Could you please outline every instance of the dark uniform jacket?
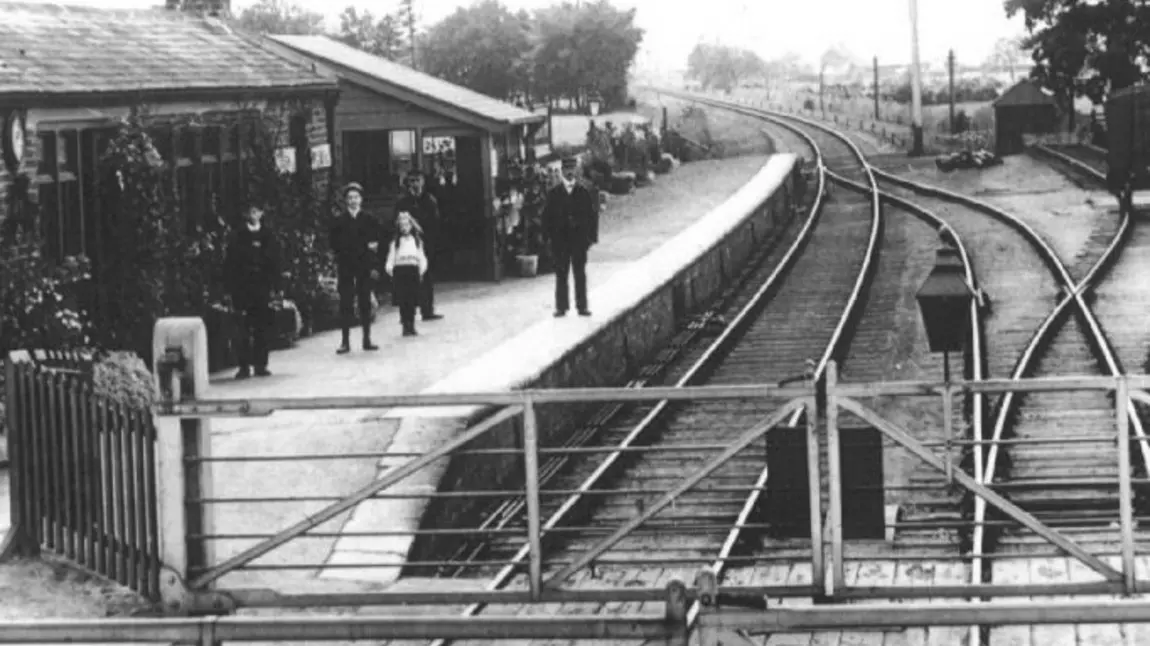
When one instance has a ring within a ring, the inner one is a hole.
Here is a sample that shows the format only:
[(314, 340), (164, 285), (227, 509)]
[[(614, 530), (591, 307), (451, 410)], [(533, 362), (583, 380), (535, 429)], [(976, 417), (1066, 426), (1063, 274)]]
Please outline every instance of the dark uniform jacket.
[[(342, 274), (365, 274), (381, 266), (379, 249), (385, 248), (381, 226), (377, 220), (362, 210), (353, 219), (345, 209), (341, 214), (334, 219), (330, 227), (330, 242), (335, 258), (338, 270)], [(372, 242), (380, 243), (379, 248), (374, 252), (367, 246)]]
[(562, 183), (548, 190), (547, 199), (542, 218), (542, 224), (545, 235), (552, 245), (565, 245), (571, 248), (587, 247), (598, 242), (598, 215), (593, 194), (578, 181), (569, 195)]
[(272, 294), (279, 286), (279, 260), (274, 235), (266, 225), (262, 225), (258, 231), (252, 231), (245, 223), (236, 228), (231, 237), (225, 256), (225, 278), (234, 306), (238, 309), (266, 306), (270, 303)]
[(395, 207), (395, 214), (406, 211), (414, 217), (422, 229), (424, 237), (429, 242), (429, 246), (436, 245), (439, 239), (440, 215), (437, 199), (425, 190), (418, 197), (408, 192), (397, 200)]

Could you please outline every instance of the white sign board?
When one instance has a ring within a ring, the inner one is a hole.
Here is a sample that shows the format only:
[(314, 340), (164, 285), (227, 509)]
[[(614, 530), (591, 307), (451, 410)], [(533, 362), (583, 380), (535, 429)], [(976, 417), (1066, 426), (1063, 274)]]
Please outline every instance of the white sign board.
[(455, 137), (424, 137), (423, 142), (423, 153), (429, 155), (439, 153), (454, 152), (455, 148)]
[(331, 148), (330, 144), (326, 143), (311, 148), (311, 165), (313, 169), (325, 169), (331, 167), (332, 163), (331, 152)]
[(277, 170), (282, 174), (290, 174), (296, 171), (295, 147), (284, 147), (276, 150), (275, 157)]

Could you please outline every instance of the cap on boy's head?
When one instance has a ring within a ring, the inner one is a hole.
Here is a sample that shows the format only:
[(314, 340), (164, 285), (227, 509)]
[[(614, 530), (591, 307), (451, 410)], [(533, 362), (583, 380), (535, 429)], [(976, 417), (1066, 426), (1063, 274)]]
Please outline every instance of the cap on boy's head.
[(350, 182), (344, 187), (343, 192), (344, 196), (353, 191), (356, 192), (362, 196), (363, 192), (363, 188), (360, 183), (354, 182)]
[(414, 169), (407, 172), (405, 180), (410, 181), (416, 179), (425, 179), (425, 174), (422, 170), (418, 169)]
[(561, 163), (562, 169), (569, 169), (574, 168), (578, 166), (578, 159), (573, 156), (567, 156), (562, 159)]

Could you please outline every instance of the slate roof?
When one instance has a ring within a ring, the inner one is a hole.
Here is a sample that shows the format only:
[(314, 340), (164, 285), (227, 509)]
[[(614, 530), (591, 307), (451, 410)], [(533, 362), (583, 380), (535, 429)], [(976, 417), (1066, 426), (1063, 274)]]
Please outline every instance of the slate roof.
[(255, 90), (293, 90), (337, 88), (337, 81), (282, 57), (262, 46), (256, 37), (233, 31), (218, 20), (167, 9), (118, 10), (0, 1), (0, 94), (74, 94), (236, 89)]
[(362, 75), (394, 90), (405, 90), (423, 99), (422, 106), (435, 112), (436, 104), (453, 107), (488, 121), (509, 125), (538, 122), (546, 119), (545, 115), (536, 114), (513, 105), (363, 51), (323, 36), (296, 36), (270, 35), (269, 38), (309, 57), (335, 66), (338, 75), (340, 68)]
[(1039, 87), (1033, 82), (1027, 79), (1023, 79), (1005, 91), (992, 103), (993, 107), (1032, 106), (1050, 105), (1057, 108), (1058, 104), (1048, 91)]

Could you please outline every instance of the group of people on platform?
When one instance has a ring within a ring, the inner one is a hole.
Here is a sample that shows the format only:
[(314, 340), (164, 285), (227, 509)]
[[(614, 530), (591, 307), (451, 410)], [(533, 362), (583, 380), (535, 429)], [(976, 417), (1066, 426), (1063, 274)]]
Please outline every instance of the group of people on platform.
[[(372, 296), (381, 277), (381, 269), (391, 277), (393, 302), (398, 308), (403, 337), (416, 336), (415, 319), (417, 309), (423, 321), (435, 321), (444, 317), (435, 311), (434, 282), (437, 242), (441, 231), (440, 212), (435, 198), (425, 191), (425, 175), (417, 169), (404, 178), (406, 193), (396, 202), (394, 235), (387, 241), (381, 221), (363, 211), (363, 187), (354, 181), (343, 188), (343, 207), (330, 224), (330, 244), (336, 263), (342, 338), (336, 354), (345, 355), (351, 351), (351, 330), (357, 322), (362, 329), (362, 350), (378, 351), (371, 338)], [(269, 375), (269, 338), (274, 322), (271, 305), (280, 280), (274, 236), (263, 222), (264, 208), (254, 204), (245, 211), (243, 223), (234, 232), (228, 245), (224, 271), (232, 306), (242, 319), (237, 347), (239, 369), (236, 379)], [(577, 180), (578, 159), (563, 158), (560, 182), (549, 190), (543, 214), (543, 230), (555, 261), (555, 317), (564, 317), (570, 308), (568, 278), (573, 275), (576, 311), (583, 316), (590, 316), (585, 268), (589, 248), (598, 242), (597, 195)]]

